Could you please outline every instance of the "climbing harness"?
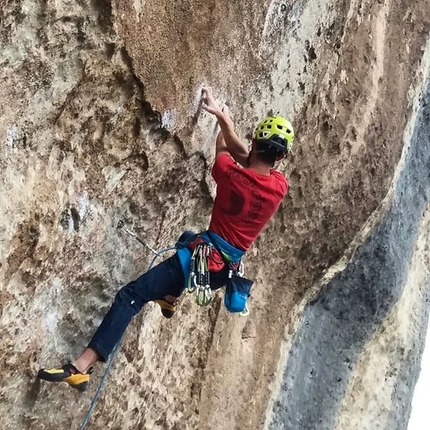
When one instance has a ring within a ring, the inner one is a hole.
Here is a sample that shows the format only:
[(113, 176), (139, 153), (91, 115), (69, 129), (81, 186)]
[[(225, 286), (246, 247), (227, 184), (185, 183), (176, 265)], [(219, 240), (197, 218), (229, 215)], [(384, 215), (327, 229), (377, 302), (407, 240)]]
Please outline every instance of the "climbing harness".
[[(104, 372), (99, 385), (93, 398), (79, 430), (85, 429), (102, 389), (104, 385), (122, 341), (124, 334), (114, 348), (109, 359), (107, 366)], [(176, 248), (174, 247), (165, 248), (158, 251), (152, 248), (135, 233), (126, 228), (123, 220), (120, 220), (117, 226), (118, 229), (121, 229), (137, 240), (140, 244), (152, 252), (154, 256), (149, 265), (147, 270), (149, 271), (154, 265), (157, 258), (163, 254), (170, 251), (176, 250)]]

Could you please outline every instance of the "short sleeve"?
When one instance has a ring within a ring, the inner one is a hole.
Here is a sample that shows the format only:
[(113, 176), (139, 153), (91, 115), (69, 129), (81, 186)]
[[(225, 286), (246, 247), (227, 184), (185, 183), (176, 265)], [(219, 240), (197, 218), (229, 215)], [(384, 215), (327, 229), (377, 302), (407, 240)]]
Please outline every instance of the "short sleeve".
[(224, 152), (218, 155), (213, 166), (212, 171), (212, 176), (217, 184), (221, 182), (225, 178), (228, 171), (231, 170), (235, 170), (240, 169), (236, 163), (229, 153)]
[(279, 172), (275, 170), (272, 170), (271, 172), (272, 176), (276, 179), (279, 185), (282, 195), (284, 196), (288, 193), (289, 189), (289, 183), (287, 179), (284, 175)]

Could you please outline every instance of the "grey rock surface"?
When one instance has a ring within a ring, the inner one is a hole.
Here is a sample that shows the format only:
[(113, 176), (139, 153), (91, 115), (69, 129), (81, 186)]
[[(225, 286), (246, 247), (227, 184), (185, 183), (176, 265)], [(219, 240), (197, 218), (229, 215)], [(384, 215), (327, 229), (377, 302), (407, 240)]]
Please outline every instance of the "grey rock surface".
[[(405, 288), (422, 222), (430, 200), (430, 80), (429, 78), (421, 103), (414, 131), (402, 170), (397, 181), (391, 205), (381, 221), (369, 238), (356, 252), (346, 268), (331, 281), (305, 309), (291, 349), (279, 396), (274, 408), (271, 429), (285, 429), (322, 430), (335, 428), (341, 402), (346, 394), (352, 371), (367, 342), (372, 338), (376, 329), (381, 325), (400, 298)], [(411, 388), (415, 386), (418, 375), (419, 365), (416, 360), (416, 349), (405, 351), (402, 362), (392, 364), (400, 367), (396, 389), (393, 393), (390, 418), (383, 427), (360, 427), (377, 429), (406, 429), (410, 411)], [(428, 319), (428, 302), (430, 295), (430, 276), (425, 279), (426, 294), (424, 303), (416, 303), (417, 311), (421, 313), (422, 341), (424, 341)]]

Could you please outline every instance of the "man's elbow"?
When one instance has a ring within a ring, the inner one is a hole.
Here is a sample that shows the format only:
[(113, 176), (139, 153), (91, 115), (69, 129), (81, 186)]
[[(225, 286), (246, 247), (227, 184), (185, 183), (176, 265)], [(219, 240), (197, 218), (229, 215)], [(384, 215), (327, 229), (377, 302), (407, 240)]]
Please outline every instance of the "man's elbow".
[(234, 160), (242, 166), (247, 168), (249, 155), (248, 152), (241, 152), (241, 153), (233, 155), (234, 154), (231, 154)]

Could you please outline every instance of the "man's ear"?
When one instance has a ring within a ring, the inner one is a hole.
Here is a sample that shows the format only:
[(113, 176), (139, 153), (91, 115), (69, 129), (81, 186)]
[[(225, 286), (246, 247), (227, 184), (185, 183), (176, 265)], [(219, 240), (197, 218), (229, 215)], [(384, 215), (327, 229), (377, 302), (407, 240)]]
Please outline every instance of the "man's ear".
[(276, 161), (279, 161), (285, 158), (286, 156), (285, 154), (281, 153), (276, 157)]

